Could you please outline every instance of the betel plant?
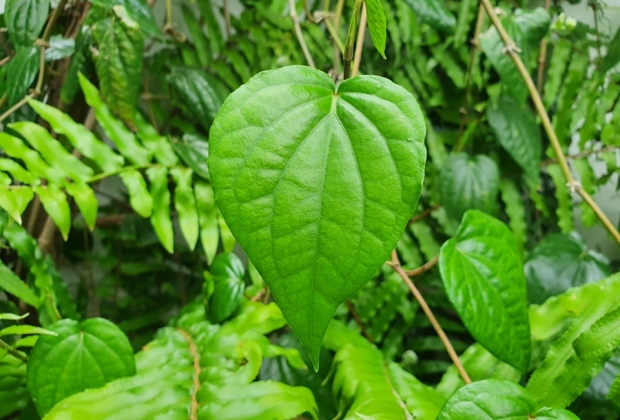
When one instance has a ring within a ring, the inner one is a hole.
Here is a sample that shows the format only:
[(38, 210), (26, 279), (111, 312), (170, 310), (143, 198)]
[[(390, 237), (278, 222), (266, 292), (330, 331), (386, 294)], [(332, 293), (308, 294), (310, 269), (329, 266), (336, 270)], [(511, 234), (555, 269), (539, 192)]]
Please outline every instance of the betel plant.
[[(610, 148), (617, 126), (605, 123), (607, 110), (620, 110), (613, 73), (617, 42), (612, 40), (572, 114), (575, 92), (588, 61), (578, 50), (603, 43), (583, 28), (568, 42), (569, 25), (558, 19), (543, 105), (530, 77), (534, 46), (549, 33), (549, 13), (541, 8), (510, 12), (500, 21), (489, 2), (357, 1), (343, 9), (343, 1), (312, 15), (309, 4), (281, 1), (245, 2), (240, 16), (205, 2), (180, 9), (192, 42), (174, 28), (172, 2), (166, 2), (165, 40), (145, 0), (60, 2), (47, 19), (47, 0), (8, 0), (5, 15), (10, 43), (2, 71), (2, 116), (0, 176), (0, 230), (4, 245), (20, 258), (13, 271), (0, 264), (0, 287), (16, 299), (2, 303), (8, 314), (0, 314), (0, 414), (34, 418), (326, 418), (429, 419), (576, 418), (567, 408), (603, 369), (602, 396), (618, 402), (618, 292), (620, 281), (601, 256), (586, 249), (577, 236), (549, 235), (531, 252), (525, 273), (541, 290), (531, 288), (528, 309), (522, 255), (530, 240), (524, 221), (533, 213), (540, 229), (555, 206), (560, 230), (571, 231), (570, 189), (584, 197), (585, 220), (597, 215), (615, 238), (619, 234), (588, 196), (600, 179), (588, 165), (577, 165), (582, 183), (576, 183), (564, 157), (566, 138), (583, 114), (588, 123), (576, 128), (584, 142), (595, 136)], [(67, 257), (82, 264), (88, 280), (71, 293), (51, 254), (54, 225), (67, 242)], [(542, 140), (533, 113), (524, 103), (529, 92), (547, 132), (554, 160), (545, 167), (552, 180), (540, 185)], [(128, 201), (103, 206), (101, 184), (118, 176), (128, 191)], [(410, 280), (438, 263), (441, 282), (414, 285)], [(548, 284), (547, 260), (564, 280), (570, 268), (578, 272), (567, 284)], [(332, 49), (343, 54), (343, 81), (339, 75), (340, 53), (335, 54), (333, 78), (313, 67), (327, 68)], [(246, 268), (235, 254), (229, 227), (252, 261)], [(469, 30), (487, 58), (480, 66), (478, 54), (464, 45)], [(362, 54), (366, 24), (379, 55)], [(42, 206), (46, 220), (36, 240), (31, 223)], [(499, 190), (511, 230), (495, 217)], [(548, 202), (532, 193), (552, 186), (558, 203)], [(413, 375), (442, 374), (436, 387), (427, 386)], [(163, 50), (145, 58), (144, 41), (159, 42)], [(344, 325), (343, 302), (348, 298), (353, 328)], [(508, 156), (484, 143), (492, 132)], [(350, 16), (344, 43), (339, 38), (342, 16)], [(408, 347), (431, 356), (418, 364)], [(398, 81), (402, 87), (385, 77), (356, 75), (360, 68)], [(85, 236), (79, 246), (71, 246), (75, 229)], [(485, 13), (492, 19), (491, 29), (482, 34)], [(119, 229), (104, 230), (109, 220), (122, 222)], [(579, 411), (591, 417), (599, 401)], [(15, 315), (28, 305), (37, 316)], [(464, 112), (453, 106), (464, 91)], [(446, 347), (453, 366), (439, 359)], [(522, 205), (528, 189), (535, 206)], [(419, 303), (413, 305), (404, 293), (409, 289)], [(285, 316), (295, 335), (284, 333)], [(97, 269), (106, 274), (99, 282), (92, 277)], [(432, 325), (441, 340), (424, 331)], [(271, 291), (280, 307), (267, 303)], [(306, 59), (308, 66), (285, 66)], [(596, 103), (606, 112), (591, 113)], [(153, 93), (148, 86), (169, 88)], [(17, 277), (27, 272), (28, 285)], [(138, 110), (138, 97), (148, 105)], [(512, 171), (525, 176), (516, 182)]]

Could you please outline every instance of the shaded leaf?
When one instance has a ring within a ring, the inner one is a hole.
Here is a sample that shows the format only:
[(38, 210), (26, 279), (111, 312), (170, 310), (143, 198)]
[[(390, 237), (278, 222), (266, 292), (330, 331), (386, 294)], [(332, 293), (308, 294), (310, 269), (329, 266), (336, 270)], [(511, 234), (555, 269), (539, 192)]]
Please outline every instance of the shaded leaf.
[(235, 254), (229, 253), (222, 253), (215, 258), (211, 266), (210, 272), (213, 277), (214, 285), (213, 293), (210, 299), (209, 312), (209, 318), (213, 323), (218, 323), (229, 317), (237, 308), (242, 298), (245, 287), (243, 277), (245, 273), (242, 262)]
[(170, 173), (175, 183), (174, 201), (176, 210), (178, 214), (179, 225), (185, 239), (189, 246), (190, 250), (194, 249), (198, 239), (199, 231), (199, 222), (196, 203), (192, 186), (192, 180), (193, 170), (184, 168), (171, 168)]
[(601, 68), (601, 72), (605, 73), (614, 68), (620, 61), (620, 27), (616, 32), (615, 36), (607, 46), (607, 51), (602, 61)]
[(197, 134), (185, 133), (182, 138), (182, 139), (173, 143), (175, 149), (177, 153), (189, 167), (193, 169), (195, 173), (206, 180), (210, 180), (210, 176), (208, 170), (207, 161), (209, 154), (209, 142), (202, 136)]
[[(7, 80), (7, 105), (11, 106), (23, 99), (32, 83), (35, 79), (39, 71), (40, 65), (40, 48), (34, 47), (23, 48), (17, 51), (14, 57), (6, 64)], [(22, 0), (13, 0), (18, 3)]]
[(380, 0), (364, 0), (366, 7), (368, 19), (368, 27), (371, 37), (373, 43), (378, 52), (385, 58), (385, 53), (387, 30), (386, 18), (383, 6)]
[(50, 4), (50, 0), (6, 0), (4, 11), (4, 17), (11, 40), (17, 47), (27, 47), (32, 46), (41, 33), (49, 11)]
[(427, 0), (405, 0), (405, 2), (415, 13), (421, 21), (436, 29), (440, 30), (444, 32), (451, 33), (456, 29), (456, 19), (452, 13), (446, 8), (443, 1)]
[(170, 193), (168, 187), (168, 169), (164, 167), (150, 167), (146, 172), (151, 185), (150, 192), (153, 202), (153, 211), (151, 217), (151, 223), (162, 245), (169, 253), (173, 254), (174, 240), (174, 234), (170, 211)]
[(16, 297), (31, 306), (38, 307), (39, 302), (38, 298), (31, 288), (18, 277), (3, 263), (0, 262), (0, 289)]
[(49, 47), (45, 51), (45, 61), (53, 61), (68, 57), (74, 54), (75, 48), (75, 40), (71, 38), (65, 38), (60, 35), (53, 35), (49, 41)]

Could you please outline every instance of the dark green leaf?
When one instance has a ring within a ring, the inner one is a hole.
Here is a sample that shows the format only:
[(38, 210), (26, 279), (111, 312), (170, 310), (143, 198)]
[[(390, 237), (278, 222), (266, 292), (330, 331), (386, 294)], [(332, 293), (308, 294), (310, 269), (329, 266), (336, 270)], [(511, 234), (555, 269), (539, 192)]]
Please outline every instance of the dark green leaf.
[(0, 261), (0, 289), (16, 297), (31, 306), (37, 308), (39, 300), (31, 288), (18, 277), (5, 265)]
[(50, 39), (49, 43), (49, 47), (45, 51), (45, 61), (53, 61), (68, 57), (69, 57), (74, 53), (75, 49), (75, 41), (71, 38), (64, 38), (60, 35), (53, 35)]
[(157, 37), (161, 37), (161, 32), (159, 29), (151, 7), (146, 0), (93, 0), (91, 3), (99, 5), (109, 10), (114, 10), (115, 7), (123, 6), (128, 16), (138, 24), (140, 29), (149, 35)]
[(446, 8), (443, 1), (427, 0), (405, 0), (405, 2), (415, 13), (422, 22), (427, 24), (433, 28), (449, 33), (454, 32), (456, 25), (456, 20), (452, 13)]
[(602, 73), (606, 73), (617, 65), (620, 61), (620, 28), (619, 28), (611, 42), (607, 46), (607, 52), (602, 62), (601, 69)]
[(4, 17), (11, 40), (17, 47), (28, 47), (32, 46), (41, 33), (49, 11), (50, 4), (50, 0), (6, 0), (5, 6)]
[(89, 26), (83, 25), (75, 40), (75, 53), (72, 55), (68, 70), (67, 70), (64, 83), (61, 92), (61, 97), (64, 103), (72, 103), (80, 87), (77, 74), (85, 72), (87, 57), (90, 57), (90, 51), (89, 49), (92, 43), (92, 37)]
[(524, 267), (528, 283), (528, 296), (530, 303), (541, 304), (550, 297), (564, 292), (570, 288), (579, 286), (585, 283), (595, 282), (611, 275), (611, 270), (608, 259), (603, 255), (590, 249), (576, 233), (568, 235), (556, 234), (549, 234), (532, 250)]
[[(7, 78), (7, 105), (11, 106), (22, 100), (27, 93), (28, 89), (35, 79), (39, 71), (40, 65), (40, 48), (34, 47), (23, 48), (17, 51), (16, 55), (6, 64)], [(18, 2), (21, 0), (15, 0)]]
[(527, 308), (526, 283), (518, 250), (511, 232), (502, 222), (476, 210), (470, 210), (465, 215), (455, 238), (448, 240), (441, 248), (439, 263), (440, 272), (448, 297), (456, 309), (468, 330), (476, 340), (480, 344), (496, 357), (523, 372), (527, 370), (530, 361), (531, 345)]
[(371, 37), (373, 43), (378, 52), (385, 58), (385, 53), (387, 30), (386, 18), (383, 6), (380, 0), (364, 0), (366, 7), (368, 19), (368, 27)]
[(448, 215), (455, 220), (459, 221), (467, 210), (476, 209), (492, 214), (496, 212), (499, 187), (499, 171), (495, 162), (485, 155), (470, 156), (464, 153), (458, 153), (450, 156), (443, 164), (439, 175), (439, 192), (441, 201)]
[(136, 370), (133, 352), (128, 340), (118, 327), (109, 321), (99, 318), (91, 318), (82, 323), (72, 320), (62, 320), (48, 328), (59, 336), (41, 336), (34, 347), (28, 363), (27, 378), (28, 388), (32, 395), (38, 411), (41, 416), (47, 413), (56, 403), (69, 396), (89, 388), (99, 387), (117, 378), (134, 375)]
[(173, 143), (175, 149), (177, 153), (189, 167), (193, 169), (196, 174), (209, 181), (210, 177), (208, 170), (207, 161), (209, 154), (209, 144), (205, 137), (198, 134), (185, 133), (181, 140)]
[(209, 165), (217, 202), (231, 230), (270, 288), (293, 330), (307, 349), (316, 368), (323, 335), (337, 307), (360, 288), (386, 260), (414, 211), (420, 194), (426, 155), (424, 144), (425, 126), (423, 116), (415, 99), (404, 89), (381, 77), (365, 76), (348, 79), (336, 88), (332, 79), (321, 71), (301, 66), (292, 66), (258, 74), (226, 100), (211, 129)]
[(213, 262), (210, 272), (214, 277), (214, 290), (210, 299), (209, 312), (209, 319), (215, 323), (220, 323), (231, 315), (237, 308), (243, 296), (245, 285), (243, 281), (244, 271), (242, 262), (235, 254), (229, 253), (224, 253), (218, 255)]

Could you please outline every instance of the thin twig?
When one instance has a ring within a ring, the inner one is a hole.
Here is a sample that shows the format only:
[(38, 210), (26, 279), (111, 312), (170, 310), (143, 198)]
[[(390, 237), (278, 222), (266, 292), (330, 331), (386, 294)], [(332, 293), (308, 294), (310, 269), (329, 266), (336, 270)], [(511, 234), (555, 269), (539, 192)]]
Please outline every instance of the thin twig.
[(367, 15), (366, 6), (365, 2), (362, 6), (362, 9), (360, 21), (360, 25), (358, 31), (356, 48), (355, 49), (354, 59), (353, 63), (352, 76), (356, 76), (359, 72), (359, 68), (361, 63), (361, 59), (363, 48), (366, 27), (367, 25)]
[[(539, 95), (542, 95), (543, 91), (543, 82), (547, 51), (547, 38), (546, 36), (542, 38), (540, 45), (540, 52), (538, 60), (538, 64), (537, 85)], [(549, 13), (551, 0), (545, 0), (545, 10)]]
[(2, 340), (0, 340), (0, 348), (4, 350), (9, 354), (25, 363), (29, 362), (27, 356), (12, 347), (8, 344)]
[(414, 224), (415, 223), (425, 218), (429, 215), (434, 211), (440, 208), (443, 205), (440, 203), (423, 211), (419, 214), (412, 217), (408, 223), (408, 225)]
[(373, 343), (372, 339), (368, 333), (361, 319), (357, 313), (354, 307), (354, 306), (350, 300), (348, 300), (345, 302), (350, 313), (354, 319), (356, 323), (360, 329), (365, 338), (371, 343)]
[(227, 40), (230, 40), (231, 34), (231, 28), (230, 11), (229, 9), (228, 0), (224, 0), (224, 11), (225, 27)]
[(592, 209), (604, 226), (616, 241), (620, 244), (620, 234), (615, 227), (585, 190), (582, 189), (574, 179), (571, 172), (561, 146), (542, 101), (537, 89), (527, 69), (518, 54), (516, 46), (506, 31), (494, 10), (490, 0), (481, 0), (487, 12), (498, 32), (505, 46), (506, 53), (510, 56), (526, 85), (533, 101), (537, 112), (545, 129), (568, 187), (573, 191), (577, 191), (584, 200)]
[[(614, 152), (620, 151), (620, 147), (616, 146), (609, 146), (594, 150), (589, 150), (566, 156), (566, 160), (571, 160), (578, 159), (601, 153)], [(549, 159), (541, 162), (541, 168), (558, 162), (558, 159)]]
[(427, 271), (436, 265), (439, 259), (439, 255), (437, 255), (421, 266), (415, 269), (409, 270), (404, 271), (408, 275), (406, 276), (412, 277), (417, 276)]
[(294, 0), (289, 0), (290, 14), (293, 21), (296, 34), (304, 55), (309, 67), (315, 68), (316, 67), (313, 59), (311, 55), (305, 42), (299, 21), (295, 6)]
[(307, 0), (303, 0), (304, 10), (306, 15), (306, 19), (310, 22), (314, 24), (316, 24), (317, 23), (310, 9), (309, 8), (308, 2)]
[(397, 272), (408, 287), (418, 302), (428, 318), (446, 349), (451, 359), (464, 382), (467, 384), (471, 383), (471, 379), (465, 370), (447, 336), (435, 317), (432, 311), (419, 291), (412, 282), (409, 277), (400, 265), (396, 251), (397, 250), (392, 250), (392, 268)]

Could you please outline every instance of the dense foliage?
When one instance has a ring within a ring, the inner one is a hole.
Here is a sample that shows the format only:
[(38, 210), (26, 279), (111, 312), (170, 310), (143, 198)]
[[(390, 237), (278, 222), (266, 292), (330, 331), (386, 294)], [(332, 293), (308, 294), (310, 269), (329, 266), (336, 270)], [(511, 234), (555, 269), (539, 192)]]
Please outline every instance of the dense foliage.
[(617, 216), (601, 211), (601, 190), (617, 194), (620, 141), (620, 29), (611, 33), (604, 6), (595, 0), (583, 2), (595, 20), (591, 27), (568, 16), (564, 2), (391, 0), (312, 1), (276, 0), (209, 1), (133, 0), (5, 0), (0, 27), (0, 418), (15, 419), (450, 419), (617, 419), (620, 414), (620, 254), (591, 249), (579, 232), (599, 227), (598, 243), (620, 241)]

